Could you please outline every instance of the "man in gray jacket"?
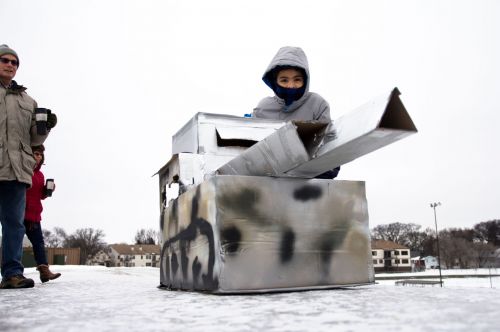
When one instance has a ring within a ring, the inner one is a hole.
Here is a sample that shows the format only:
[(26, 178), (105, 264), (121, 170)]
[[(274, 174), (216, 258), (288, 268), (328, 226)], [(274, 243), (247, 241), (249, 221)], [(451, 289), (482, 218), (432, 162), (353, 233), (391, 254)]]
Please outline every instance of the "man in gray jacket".
[[(35, 161), (32, 153), (31, 146), (43, 144), (48, 134), (38, 135), (36, 127), (35, 116), (36, 102), (25, 92), (26, 88), (18, 84), (13, 80), (19, 66), (19, 58), (16, 52), (6, 45), (0, 45), (0, 219), (2, 227), (2, 257), (1, 268), (2, 280), (0, 284), (0, 289), (11, 288), (29, 288), (34, 286), (34, 281), (23, 276), (24, 267), (21, 262), (22, 256), (22, 242), (25, 232), (23, 221), (24, 214), (26, 189), (31, 186), (32, 177)], [(57, 119), (53, 113), (47, 120), (47, 129), (53, 128)]]

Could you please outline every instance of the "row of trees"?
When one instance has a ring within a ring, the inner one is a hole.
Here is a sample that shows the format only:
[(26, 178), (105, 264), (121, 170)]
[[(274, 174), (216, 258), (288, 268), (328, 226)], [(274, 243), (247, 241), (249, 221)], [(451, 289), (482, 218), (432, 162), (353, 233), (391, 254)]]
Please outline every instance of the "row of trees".
[[(67, 234), (63, 228), (58, 227), (54, 227), (52, 231), (44, 229), (43, 234), (46, 247), (61, 248), (80, 248), (80, 263), (84, 265), (88, 258), (94, 256), (101, 250), (105, 250), (108, 246), (104, 239), (105, 235), (103, 231), (99, 229), (89, 228), (85, 228), (77, 229), (73, 234)], [(139, 229), (136, 234), (135, 239), (135, 244), (159, 244), (159, 232), (152, 229)]]
[[(481, 267), (485, 265), (495, 249), (500, 247), (500, 220), (492, 220), (476, 224), (473, 228), (447, 228), (439, 232), (440, 250), (441, 263), (449, 267), (458, 265), (462, 268)], [(409, 247), (413, 256), (437, 256), (436, 235), (434, 229), (428, 228), (421, 230), (422, 226), (417, 224), (397, 222), (374, 227), (371, 232), (372, 239), (388, 240)], [(56, 227), (52, 230), (43, 230), (45, 242), (47, 247), (80, 248), (80, 261), (82, 265), (89, 258), (108, 247), (104, 240), (105, 233), (100, 229), (86, 228), (77, 229), (73, 234), (67, 234), (63, 228)], [(135, 236), (135, 244), (158, 244), (160, 233), (153, 229), (139, 229)]]
[[(449, 228), (439, 231), (440, 253), (441, 262), (448, 267), (458, 266), (462, 268), (481, 267), (485, 266), (495, 249), (500, 248), (500, 220), (490, 220), (492, 221), (481, 222), (477, 224), (472, 228)], [(430, 228), (421, 230), (421, 225), (410, 223), (401, 223), (397, 222), (392, 224), (379, 225), (373, 228), (371, 232), (372, 239), (376, 239), (392, 241), (410, 248), (413, 256), (437, 256), (437, 244), (435, 231)]]
[(47, 230), (43, 230), (44, 241), (47, 247), (59, 248), (57, 247), (66, 248), (80, 248), (80, 263), (84, 265), (88, 257), (92, 257), (99, 251), (104, 249), (107, 245), (104, 241), (104, 233), (101, 229), (85, 228), (78, 229), (72, 234), (67, 234), (63, 228), (55, 227), (53, 231)]
[(158, 244), (160, 239), (160, 233), (157, 231), (153, 229), (140, 229), (136, 232), (135, 239), (135, 244), (150, 244), (155, 245), (153, 244)]

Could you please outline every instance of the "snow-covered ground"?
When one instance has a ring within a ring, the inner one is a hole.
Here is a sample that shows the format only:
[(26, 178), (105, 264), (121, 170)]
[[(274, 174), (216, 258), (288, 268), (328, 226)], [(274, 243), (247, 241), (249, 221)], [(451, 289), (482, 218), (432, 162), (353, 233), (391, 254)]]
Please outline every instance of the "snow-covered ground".
[(25, 269), (25, 275), (36, 279), (35, 289), (0, 290), (0, 331), (210, 331), (435, 331), (500, 331), (500, 277), (487, 278), (471, 278), (445, 279), (445, 287), (419, 287), (395, 286), (394, 280), (384, 280), (374, 285), (343, 289), (243, 296), (239, 295), (224, 296), (161, 290), (157, 288), (159, 281), (159, 268), (112, 268), (81, 266), (53, 266), (53, 270), (64, 274), (58, 279), (41, 285), (34, 268)]

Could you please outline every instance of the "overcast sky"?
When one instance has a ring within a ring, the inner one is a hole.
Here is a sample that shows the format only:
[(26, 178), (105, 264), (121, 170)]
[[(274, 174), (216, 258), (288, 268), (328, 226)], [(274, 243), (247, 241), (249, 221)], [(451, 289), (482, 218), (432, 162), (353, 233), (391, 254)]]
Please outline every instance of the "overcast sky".
[(261, 75), (280, 46), (301, 46), (308, 55), (311, 73), (311, 89), (329, 101), (334, 119), (371, 99), (397, 86), (402, 93), (401, 98), (420, 133), (342, 166), (339, 179), (366, 181), (370, 227), (393, 222), (418, 223), (424, 227), (434, 227), (434, 217), (429, 202), (442, 202), (437, 211), (439, 227), (470, 227), (479, 222), (500, 218), (500, 161), (499, 146), (500, 100), (500, 2), (479, 0), (350, 1), (190, 0), (177, 1), (131, 0), (0, 0), (1, 43), (6, 43), (18, 52), (21, 59), (16, 81), (25, 86), (41, 107), (52, 108), (60, 120), (46, 143), (45, 176), (55, 178), (57, 190), (45, 203), (42, 224), (44, 228), (62, 227), (69, 233), (84, 227), (103, 229), (108, 243), (131, 242), (139, 228), (159, 228), (158, 178), (151, 176), (171, 158), (171, 138), (197, 111), (237, 115), (251, 112), (261, 98), (272, 92), (261, 80)]

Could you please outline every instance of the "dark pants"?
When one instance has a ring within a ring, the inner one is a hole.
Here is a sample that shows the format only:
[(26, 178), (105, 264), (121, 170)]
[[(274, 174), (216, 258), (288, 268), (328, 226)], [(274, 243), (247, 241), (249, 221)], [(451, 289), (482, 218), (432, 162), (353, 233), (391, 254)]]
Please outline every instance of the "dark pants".
[(32, 244), (34, 256), (37, 265), (45, 264), (45, 265), (49, 264), (46, 257), (44, 239), (40, 222), (35, 222), (24, 220), (24, 224), (26, 229), (26, 234), (28, 238)]
[(22, 275), (24, 270), (22, 263), (22, 255), (23, 251), (22, 243), (25, 232), (24, 223), (23, 225), (26, 191), (27, 185), (17, 181), (0, 181), (0, 220), (2, 227), (2, 254), (1, 273), (3, 278), (9, 278), (16, 275)]

